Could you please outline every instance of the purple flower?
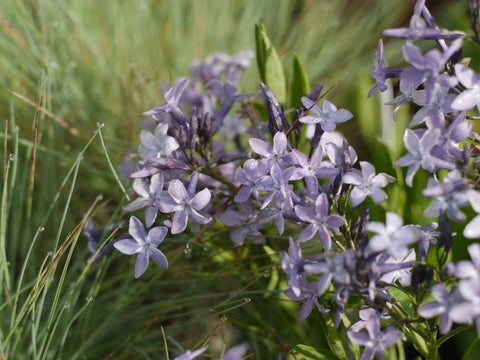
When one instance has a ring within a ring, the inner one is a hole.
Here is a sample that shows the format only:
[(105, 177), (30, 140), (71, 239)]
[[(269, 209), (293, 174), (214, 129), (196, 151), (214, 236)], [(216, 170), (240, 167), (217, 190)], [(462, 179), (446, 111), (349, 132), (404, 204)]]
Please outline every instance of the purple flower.
[[(468, 238), (480, 238), (480, 215), (477, 215), (470, 221), (464, 229), (464, 236)], [(473, 190), (469, 191), (469, 200), (472, 207), (474, 211), (478, 214), (480, 214), (480, 192)]]
[(258, 191), (263, 191), (263, 185), (271, 182), (271, 178), (268, 175), (270, 168), (268, 161), (263, 159), (259, 162), (253, 159), (249, 159), (244, 163), (243, 168), (237, 168), (235, 175), (235, 181), (243, 185), (235, 197), (235, 202), (241, 203), (248, 200), (252, 193), (256, 196), (258, 196)]
[(367, 196), (371, 197), (375, 204), (381, 204), (387, 199), (387, 195), (381, 188), (385, 187), (389, 183), (395, 181), (395, 178), (384, 173), (376, 175), (374, 166), (366, 161), (360, 161), (361, 172), (355, 169), (345, 174), (342, 179), (343, 183), (354, 185), (354, 187), (350, 195), (350, 201), (353, 207), (357, 206), (365, 200)]
[(210, 190), (206, 188), (195, 194), (198, 178), (198, 174), (195, 174), (191, 180), (187, 191), (181, 181), (177, 179), (172, 180), (169, 185), (168, 192), (170, 199), (164, 201), (159, 204), (160, 210), (166, 213), (175, 212), (172, 223), (171, 231), (173, 235), (183, 232), (186, 228), (189, 217), (195, 223), (206, 224), (212, 219), (201, 214), (198, 211), (202, 209), (210, 202), (211, 196)]
[(123, 207), (123, 211), (134, 211), (144, 207), (148, 207), (145, 211), (146, 224), (147, 228), (152, 226), (156, 218), (158, 210), (157, 206), (169, 195), (163, 189), (164, 182), (162, 173), (152, 175), (149, 185), (143, 178), (136, 178), (133, 183), (133, 188), (136, 192), (140, 196), (128, 204)]
[(366, 318), (364, 325), (368, 333), (357, 331), (353, 331), (351, 327), (347, 332), (349, 339), (354, 343), (365, 347), (360, 360), (371, 360), (377, 355), (380, 359), (384, 359), (383, 355), (386, 348), (393, 346), (404, 334), (400, 331), (391, 326), (387, 328), (382, 332), (380, 326), (380, 321), (377, 314), (376, 316), (370, 316)]
[(378, 50), (376, 53), (377, 60), (377, 64), (373, 66), (372, 72), (372, 76), (376, 82), (374, 86), (370, 89), (366, 98), (370, 98), (378, 89), (380, 92), (384, 92), (387, 88), (385, 81), (390, 78), (394, 78), (399, 76), (402, 70), (403, 69), (397, 68), (393, 68), (387, 67), (384, 61), (383, 56), (383, 43), (381, 39), (379, 41)]
[(431, 318), (441, 314), (439, 328), (441, 333), (445, 334), (449, 332), (453, 324), (453, 320), (450, 315), (451, 310), (458, 304), (464, 300), (458, 290), (458, 288), (454, 288), (450, 293), (443, 284), (435, 284), (432, 288), (431, 293), (437, 301), (430, 302), (420, 306), (418, 310), (419, 315), (425, 318)]
[(321, 107), (308, 97), (302, 97), (302, 104), (308, 109), (316, 115), (307, 115), (300, 119), (300, 122), (308, 124), (320, 124), (323, 131), (330, 132), (334, 130), (336, 126), (336, 123), (344, 122), (352, 118), (353, 116), (348, 110), (344, 109), (339, 109), (337, 110), (336, 106), (327, 100), (324, 100), (323, 107)]
[(301, 232), (298, 238), (299, 243), (309, 240), (318, 232), (321, 240), (326, 250), (330, 250), (331, 246), (331, 237), (329, 232), (329, 228), (335, 231), (338, 231), (339, 227), (345, 224), (346, 220), (339, 215), (329, 215), (329, 202), (325, 193), (321, 193), (317, 198), (315, 202), (315, 210), (309, 208), (301, 205), (296, 205), (294, 209), (297, 216), (303, 221), (310, 224)]
[(115, 242), (114, 247), (121, 252), (128, 255), (138, 254), (135, 267), (135, 278), (139, 278), (146, 270), (148, 266), (150, 258), (158, 264), (166, 269), (168, 268), (168, 262), (163, 252), (157, 249), (158, 245), (163, 241), (168, 231), (166, 227), (162, 226), (152, 228), (147, 234), (141, 222), (134, 216), (130, 216), (129, 233), (133, 239), (126, 239)]
[(279, 131), (274, 135), (273, 142), (273, 147), (269, 144), (262, 140), (257, 138), (250, 138), (249, 143), (254, 152), (261, 155), (267, 159), (267, 163), (270, 169), (275, 163), (283, 167), (284, 165), (284, 159), (288, 156), (286, 153), (288, 146), (288, 141), (285, 133)]
[(188, 78), (181, 78), (177, 80), (174, 86), (169, 89), (165, 94), (165, 98), (166, 102), (160, 106), (156, 108), (143, 113), (146, 116), (151, 115), (155, 117), (157, 115), (164, 112), (171, 113), (175, 116), (175, 113), (183, 113), (179, 107), (180, 99), (189, 81)]
[(225, 353), (221, 360), (240, 360), (244, 359), (244, 356), (248, 349), (248, 345), (246, 344), (242, 344), (231, 348), (225, 352)]
[(438, 168), (454, 169), (454, 167), (451, 163), (445, 160), (434, 157), (431, 153), (433, 147), (438, 144), (441, 133), (439, 129), (426, 130), (421, 137), (414, 131), (410, 129), (406, 129), (404, 135), (404, 143), (409, 153), (395, 161), (393, 165), (395, 167), (403, 167), (408, 166), (406, 178), (406, 183), (408, 186), (412, 186), (413, 177), (420, 167), (430, 172), (434, 172)]
[(386, 217), (386, 223), (384, 224), (380, 222), (371, 222), (367, 224), (366, 229), (377, 234), (370, 239), (368, 247), (371, 251), (376, 252), (387, 250), (389, 254), (398, 259), (406, 256), (408, 252), (408, 245), (419, 240), (421, 236), (419, 229), (412, 225), (403, 226), (403, 219), (398, 215), (392, 212), (387, 212)]
[(296, 160), (297, 167), (290, 180), (296, 180), (304, 178), (308, 189), (312, 193), (318, 193), (318, 178), (331, 178), (336, 176), (340, 172), (328, 161), (323, 161), (323, 157), (322, 146), (318, 146), (310, 159), (304, 154), (296, 149), (292, 149), (293, 156)]
[(457, 79), (442, 73), (445, 65), (452, 55), (461, 48), (461, 42), (455, 42), (443, 53), (436, 49), (430, 50), (423, 56), (419, 48), (407, 43), (402, 48), (402, 52), (407, 62), (414, 66), (403, 70), (400, 76), (402, 80), (416, 87), (425, 81), (426, 99), (428, 104), (433, 97), (435, 84), (437, 83), (446, 87), (453, 87), (457, 85)]
[(452, 104), (452, 109), (463, 111), (471, 109), (476, 106), (480, 110), (480, 76), (476, 74), (473, 70), (468, 67), (461, 64), (455, 64), (455, 73), (460, 83), (467, 89), (456, 97)]
[(191, 352), (193, 351), (187, 350), (186, 352), (179, 356), (174, 359), (175, 360), (192, 360), (196, 358), (207, 350), (208, 346), (208, 345)]
[(438, 217), (441, 212), (446, 212), (450, 219), (457, 222), (464, 222), (466, 218), (465, 214), (458, 208), (468, 204), (470, 192), (464, 188), (465, 181), (458, 170), (454, 170), (446, 175), (443, 183), (435, 179), (431, 178), (428, 181), (428, 186), (422, 192), (423, 196), (427, 198), (431, 197), (436, 198), (434, 202), (430, 204), (424, 212), (424, 216)]
[(246, 237), (254, 237), (259, 238), (253, 241), (253, 243), (261, 243), (266, 242), (259, 230), (261, 226), (255, 213), (253, 205), (251, 201), (246, 201), (238, 204), (238, 206), (241, 212), (233, 211), (235, 210), (228, 209), (221, 213), (218, 217), (221, 222), (227, 226), (233, 227), (230, 233), (230, 238), (236, 246), (240, 246), (244, 244)]
[(300, 293), (298, 294), (291, 288), (285, 290), (284, 294), (291, 299), (295, 301), (303, 301), (300, 316), (301, 320), (305, 320), (310, 314), (313, 308), (313, 305), (315, 305), (319, 311), (326, 314), (328, 310), (324, 308), (319, 304), (318, 299), (327, 289), (328, 283), (323, 282), (319, 280), (315, 282), (310, 283), (304, 278), (300, 278), (298, 282), (299, 284)]
[[(403, 28), (387, 29), (382, 33), (387, 36), (411, 40), (422, 39), (437, 39), (453, 40), (465, 34), (463, 32), (440, 29), (434, 24), (430, 14), (425, 6), (425, 0), (418, 0), (415, 6), (414, 13), (410, 21), (410, 28)], [(421, 18), (422, 12), (428, 22)]]
[(155, 134), (153, 134), (148, 131), (142, 131), (140, 135), (141, 141), (142, 143), (140, 151), (140, 155), (144, 160), (148, 160), (155, 157), (159, 158), (163, 156), (168, 156), (174, 151), (178, 149), (179, 145), (177, 141), (174, 137), (167, 135), (168, 128), (168, 124), (163, 123), (158, 125), (155, 130)]
[(457, 277), (466, 279), (470, 279), (480, 281), (480, 244), (475, 243), (468, 246), (468, 251), (472, 260), (472, 261), (465, 260), (457, 262), (455, 273)]

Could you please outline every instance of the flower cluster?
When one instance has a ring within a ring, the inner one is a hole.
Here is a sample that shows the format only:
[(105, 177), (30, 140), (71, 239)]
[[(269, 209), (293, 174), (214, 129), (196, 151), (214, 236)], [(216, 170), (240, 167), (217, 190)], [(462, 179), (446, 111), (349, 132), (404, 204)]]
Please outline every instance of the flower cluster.
[[(289, 239), (288, 251), (280, 252), (281, 266), (287, 277), (288, 287), (283, 293), (292, 300), (302, 302), (300, 317), (304, 321), (315, 309), (333, 319), (333, 327), (338, 330), (350, 307), (358, 309), (358, 316), (351, 318), (347, 334), (352, 344), (364, 346), (362, 359), (383, 358), (384, 351), (398, 342), (404, 333), (417, 349), (425, 349), (414, 334), (420, 334), (432, 345), (423, 355), (436, 350), (436, 331), (427, 331), (428, 319), (440, 315), (439, 333), (449, 333), (453, 323), (476, 324), (480, 334), (480, 246), (473, 244), (468, 248), (472, 261), (446, 262), (453, 239), (450, 222), (466, 222), (468, 217), (460, 208), (470, 206), (478, 214), (465, 226), (463, 235), (468, 238), (480, 238), (480, 192), (477, 155), (465, 144), (473, 138), (469, 110), (480, 107), (480, 78), (459, 55), (467, 34), (438, 28), (423, 0), (417, 0), (409, 28), (385, 30), (384, 35), (406, 39), (400, 51), (407, 64), (405, 68), (387, 67), (383, 55), (383, 41), (379, 41), (376, 64), (371, 72), (376, 82), (367, 97), (387, 89), (387, 79), (398, 79), (399, 96), (387, 103), (398, 107), (411, 103), (417, 110), (404, 134), (406, 153), (394, 162), (393, 167), (406, 167), (405, 184), (413, 188), (415, 175), (424, 169), (430, 177), (422, 196), (434, 199), (424, 212), (425, 216), (439, 219), (426, 225), (405, 223), (399, 214), (387, 210), (384, 221), (370, 219), (370, 207), (384, 204), (388, 200), (387, 186), (396, 180), (393, 176), (377, 171), (372, 163), (358, 160), (356, 150), (343, 138), (336, 142), (331, 135), (337, 125), (354, 117), (347, 109), (339, 109), (322, 94), (323, 85), (319, 84), (306, 96), (301, 97), (301, 108), (287, 113), (273, 91), (262, 82), (258, 92), (247, 94), (238, 93), (238, 81), (253, 54), (244, 52), (232, 56), (218, 54), (192, 66), (192, 79), (181, 78), (165, 90), (165, 103), (143, 114), (153, 118), (153, 131), (142, 130), (138, 165), (131, 175), (137, 197), (123, 208), (127, 212), (144, 211), (146, 229), (138, 217), (130, 216), (129, 234), (98, 253), (104, 255), (114, 247), (124, 254), (136, 254), (135, 277), (140, 277), (146, 270), (150, 259), (167, 269), (169, 261), (158, 247), (168, 236), (187, 232), (198, 237), (218, 220), (227, 227), (234, 246), (265, 243), (272, 232)], [(424, 54), (414, 43), (419, 39), (434, 41), (437, 46)], [(438, 265), (427, 263), (430, 247), (435, 247)], [(313, 239), (310, 247), (314, 253), (304, 257), (302, 244)], [(193, 358), (207, 349), (203, 348), (180, 358)], [(268, 114), (268, 121), (262, 121), (258, 105)], [(435, 301), (426, 301), (430, 289)], [(409, 301), (398, 301), (399, 292)]]

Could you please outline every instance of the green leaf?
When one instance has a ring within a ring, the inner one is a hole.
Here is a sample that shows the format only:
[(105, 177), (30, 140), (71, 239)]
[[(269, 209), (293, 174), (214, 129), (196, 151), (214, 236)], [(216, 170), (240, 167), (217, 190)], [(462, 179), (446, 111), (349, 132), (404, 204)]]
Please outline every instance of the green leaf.
[(290, 90), (290, 108), (298, 109), (302, 106), (301, 99), (302, 96), (306, 96), (310, 93), (310, 88), (307, 76), (304, 68), (297, 54), (293, 54), (292, 77), (291, 85)]
[(469, 348), (463, 358), (463, 360), (476, 360), (480, 359), (480, 339), (476, 339)]
[(272, 45), (270, 40), (267, 35), (263, 23), (255, 26), (256, 50), (256, 54), (257, 64), (261, 80), (265, 83), (270, 90), (275, 94), (280, 103), (285, 104), (286, 100), (286, 91), (285, 78), (282, 64), (278, 55)]
[(338, 360), (338, 358), (328, 349), (319, 348), (315, 348), (304, 345), (298, 344), (291, 350), (290, 354), (296, 356), (292, 358), (299, 360)]

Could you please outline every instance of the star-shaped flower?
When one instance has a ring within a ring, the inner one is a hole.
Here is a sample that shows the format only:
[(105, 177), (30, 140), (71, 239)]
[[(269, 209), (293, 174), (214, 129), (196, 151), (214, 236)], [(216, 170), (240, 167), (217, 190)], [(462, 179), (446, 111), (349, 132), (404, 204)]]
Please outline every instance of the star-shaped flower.
[(364, 201), (367, 196), (370, 196), (377, 205), (382, 203), (387, 199), (387, 195), (381, 188), (385, 187), (389, 183), (395, 181), (395, 178), (384, 173), (376, 175), (374, 166), (366, 161), (360, 161), (361, 171), (354, 169), (343, 176), (342, 182), (347, 184), (351, 184), (355, 186), (351, 192), (350, 197), (350, 202), (354, 208)]
[(157, 249), (158, 245), (163, 241), (168, 231), (167, 227), (161, 226), (152, 228), (147, 234), (141, 221), (134, 216), (130, 216), (129, 233), (132, 237), (132, 238), (121, 240), (115, 243), (114, 247), (121, 252), (128, 255), (138, 254), (135, 267), (135, 278), (139, 278), (146, 270), (151, 259), (166, 269), (168, 268), (168, 262), (163, 252)]
[(307, 115), (300, 119), (300, 122), (308, 124), (320, 124), (321, 128), (326, 132), (334, 131), (337, 123), (345, 122), (353, 117), (352, 113), (345, 109), (337, 109), (337, 107), (328, 100), (324, 100), (323, 107), (320, 106), (314, 101), (307, 97), (302, 97), (301, 101), (304, 106), (315, 114), (313, 115)]

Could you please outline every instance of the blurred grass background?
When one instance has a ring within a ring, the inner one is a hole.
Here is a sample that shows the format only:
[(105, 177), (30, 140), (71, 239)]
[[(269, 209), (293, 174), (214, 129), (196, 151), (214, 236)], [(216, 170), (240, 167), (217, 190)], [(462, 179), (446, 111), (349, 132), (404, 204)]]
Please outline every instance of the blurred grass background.
[[(82, 151), (100, 122), (106, 124), (102, 131), (113, 164), (119, 164), (127, 152), (138, 146), (142, 112), (161, 104), (164, 100), (158, 85), (189, 74), (189, 64), (216, 52), (233, 53), (254, 47), (254, 25), (262, 21), (288, 72), (291, 66), (293, 52), (299, 55), (313, 86), (320, 81), (328, 87), (348, 72), (347, 76), (328, 97), (338, 106), (348, 108), (354, 115), (354, 121), (341, 128), (359, 152), (360, 159), (370, 160), (382, 151), (373, 139), (381, 134), (381, 116), (378, 96), (366, 101), (367, 90), (373, 85), (370, 74), (382, 29), (408, 25), (415, 1), (395, 0), (382, 1), (272, 0), (259, 1), (209, 0), (116, 1), (80, 0), (8, 0), (0, 2), (0, 115), (2, 130), (5, 204), (2, 208), (2, 233), (11, 284), (16, 284), (25, 258), (38, 227), (46, 228), (39, 237), (25, 272), (25, 293), (30, 290), (44, 257), (79, 223), (99, 193), (108, 201), (95, 213), (96, 225), (117, 220), (122, 194), (116, 186), (98, 137), (86, 151)], [(265, 292), (266, 287), (274, 290), (278, 283), (268, 261), (244, 262), (248, 250), (251, 257), (265, 257), (264, 249), (233, 249), (228, 240), (220, 240), (225, 249), (197, 250), (193, 262), (178, 250), (187, 239), (177, 238), (171, 248), (171, 271), (156, 271), (138, 281), (133, 281), (131, 260), (114, 256), (93, 267), (96, 272), (77, 280), (87, 258), (86, 241), (82, 236), (66, 281), (80, 281), (63, 289), (58, 282), (42, 291), (43, 305), (32, 310), (32, 321), (12, 322), (8, 311), (12, 309), (7, 289), (2, 300), (2, 342), (10, 329), (14, 335), (23, 326), (29, 337), (9, 346), (17, 358), (150, 358), (162, 353), (164, 344), (159, 325), (165, 324), (167, 333), (190, 346), (213, 327), (205, 328), (204, 320), (222, 315), (215, 307), (242, 305), (229, 315), (229, 322), (242, 331), (239, 338), (250, 342), (258, 359), (277, 358), (278, 352), (299, 342), (321, 345), (320, 329), (315, 328), (314, 321), (297, 325), (298, 307), (292, 303), (279, 304), (279, 299)], [(35, 348), (35, 341), (45, 344), (52, 334), (52, 324), (41, 326), (46, 308), (55, 303), (51, 293), (56, 286), (63, 301), (69, 301), (69, 310), (55, 310), (52, 314), (70, 340), (47, 351)], [(454, 24), (468, 29), (467, 2), (431, 1), (428, 5), (433, 13), (448, 14), (436, 20), (444, 27)], [(258, 90), (258, 74), (253, 60), (241, 83), (243, 92)], [(400, 65), (399, 42), (386, 41), (385, 57), (389, 66)], [(35, 119), (37, 100), (40, 105), (36, 146), (35, 170), (32, 174)], [(415, 202), (407, 211), (412, 219), (421, 214), (423, 205)], [(93, 302), (76, 321), (75, 311), (83, 308), (86, 296), (94, 296)], [(383, 152), (379, 171), (392, 172), (387, 154)], [(408, 121), (408, 110), (399, 112), (400, 125)], [(255, 280), (255, 284), (231, 298), (233, 293)], [(418, 199), (418, 193), (397, 196)], [(218, 276), (225, 272), (232, 274), (231, 278)], [(60, 186), (73, 169), (64, 188)], [(187, 275), (193, 268), (196, 275)], [(229, 301), (214, 301), (218, 297)]]

